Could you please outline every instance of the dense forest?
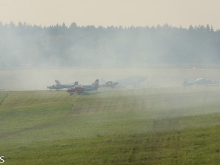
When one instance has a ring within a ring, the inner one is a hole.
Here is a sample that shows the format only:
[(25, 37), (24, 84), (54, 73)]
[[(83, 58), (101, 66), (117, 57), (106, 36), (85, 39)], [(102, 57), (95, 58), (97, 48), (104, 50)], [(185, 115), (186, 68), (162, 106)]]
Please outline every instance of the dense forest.
[(64, 25), (66, 24), (44, 27), (19, 22), (16, 26), (12, 21), (10, 24), (2, 24), (0, 21), (0, 69), (32, 68), (71, 67), (133, 67), (138, 66), (142, 67), (154, 64), (214, 64), (220, 64), (220, 30), (213, 30), (212, 26), (208, 25), (185, 28), (179, 27), (173, 27), (166, 24), (162, 26), (150, 27), (147, 26), (143, 27), (113, 27), (77, 26), (75, 22), (68, 26)]

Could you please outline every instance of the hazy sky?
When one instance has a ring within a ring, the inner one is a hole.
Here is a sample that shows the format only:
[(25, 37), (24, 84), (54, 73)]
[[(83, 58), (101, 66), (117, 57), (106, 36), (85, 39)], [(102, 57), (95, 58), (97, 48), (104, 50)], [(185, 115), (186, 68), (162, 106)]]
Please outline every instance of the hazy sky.
[(179, 27), (180, 25), (188, 28), (190, 24), (194, 26), (210, 24), (216, 29), (220, 29), (220, 22), (219, 20), (220, 12), (219, 8), (220, 4), (220, 0), (0, 0), (0, 21), (3, 23), (8, 23), (12, 21), (17, 24), (19, 21), (38, 25), (45, 26), (66, 23), (64, 24), (69, 25), (73, 22), (80, 26), (94, 25), (97, 26), (101, 25), (104, 26), (132, 26), (130, 25), (139, 26), (149, 26), (164, 25), (166, 22), (170, 25)]

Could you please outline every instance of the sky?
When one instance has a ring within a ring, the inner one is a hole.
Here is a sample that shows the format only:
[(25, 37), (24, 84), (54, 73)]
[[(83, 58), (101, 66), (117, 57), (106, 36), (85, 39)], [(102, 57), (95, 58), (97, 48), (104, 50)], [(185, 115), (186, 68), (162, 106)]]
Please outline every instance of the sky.
[(19, 22), (25, 22), (28, 24), (35, 25), (47, 26), (65, 23), (68, 26), (74, 22), (79, 26), (85, 26), (90, 25), (107, 27), (108, 26), (154, 26), (167, 24), (172, 26), (179, 27), (181, 26), (187, 28), (191, 25), (194, 26), (210, 24), (215, 29), (220, 29), (220, 22), (219, 20), (220, 12), (219, 8), (220, 4), (220, 0), (0, 0), (0, 20), (3, 24), (13, 22), (16, 24)]

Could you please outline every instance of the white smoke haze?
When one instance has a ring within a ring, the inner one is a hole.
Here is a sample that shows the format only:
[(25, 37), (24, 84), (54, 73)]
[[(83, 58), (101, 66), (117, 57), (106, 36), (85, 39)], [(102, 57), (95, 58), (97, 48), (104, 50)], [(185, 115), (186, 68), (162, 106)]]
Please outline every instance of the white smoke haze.
[(91, 26), (81, 27), (73, 23), (68, 27), (64, 24), (46, 27), (36, 26), (32, 26), (21, 22), (16, 25), (12, 22), (9, 24), (0, 24), (0, 32), (2, 37), (0, 39), (0, 59), (0, 88), (5, 88), (5, 90), (45, 90), (47, 86), (54, 85), (54, 80), (58, 80), (65, 85), (79, 80), (79, 84), (91, 84), (98, 78), (107, 81), (119, 81), (127, 77), (138, 76), (147, 77), (147, 81), (142, 85), (146, 87), (160, 87), (181, 86), (184, 79), (195, 79), (201, 77), (214, 80), (219, 80), (218, 76), (220, 59), (219, 54), (220, 50), (218, 45), (219, 39), (219, 30), (214, 31), (211, 25), (194, 27), (190, 26), (188, 29), (173, 27), (166, 24), (162, 26), (152, 27), (112, 27), (97, 27)]
[(66, 69), (30, 70), (0, 70), (0, 88), (11, 91), (16, 90), (46, 90), (48, 86), (55, 85), (55, 80), (59, 80), (61, 84), (65, 84), (74, 83), (75, 81), (79, 81), (79, 84), (91, 84), (97, 79), (103, 79), (106, 81), (118, 81), (120, 84), (120, 80), (130, 77), (136, 76), (140, 76), (148, 78), (140, 85), (147, 88), (152, 87), (172, 87), (183, 86), (183, 80), (186, 79), (193, 80), (201, 77), (212, 80), (220, 80), (220, 70), (216, 69), (206, 69), (208, 70), (194, 69), (196, 70), (190, 69), (186, 70), (186, 69), (181, 70), (175, 69), (102, 69), (93, 69), (95, 68), (85, 69), (74, 68), (72, 69)]
[[(45, 148), (43, 144), (49, 144), (54, 142), (56, 148), (60, 148), (64, 151), (73, 146), (68, 144), (69, 139), (78, 145), (85, 140), (89, 143), (89, 139), (79, 139), (91, 137), (92, 140), (104, 136), (108, 138), (105, 144), (117, 142), (117, 137), (129, 136), (146, 134), (152, 141), (150, 133), (184, 129), (183, 128), (207, 127), (219, 124), (218, 114), (220, 113), (220, 85), (206, 86), (183, 86), (184, 80), (194, 80), (201, 78), (220, 82), (220, 29), (215, 29), (209, 24), (198, 24), (202, 21), (195, 22), (196, 26), (188, 26), (184, 25), (175, 27), (163, 21), (163, 24), (156, 24), (156, 17), (167, 19), (171, 17), (181, 25), (180, 16), (169, 11), (170, 5), (177, 14), (180, 9), (189, 19), (194, 12), (199, 20), (203, 12), (210, 14), (209, 10), (201, 10), (201, 4), (207, 4), (198, 0), (193, 2), (186, 0), (189, 5), (183, 9), (182, 3), (171, 0), (168, 3), (160, 0), (162, 5), (152, 1), (140, 0), (145, 4), (152, 4), (158, 9), (162, 7), (163, 11), (154, 10), (153, 14), (146, 9), (146, 5), (141, 5), (141, 11), (133, 4), (138, 2), (130, 0), (126, 2), (131, 8), (124, 6), (122, 10), (116, 7), (125, 2), (113, 0), (106, 12), (99, 3), (82, 1), (83, 7), (69, 5), (68, 11), (61, 12), (66, 4), (62, 1), (56, 2), (51, 0), (47, 2), (42, 0), (29, 2), (25, 0), (29, 4), (39, 3), (47, 7), (44, 11), (40, 10), (40, 14), (30, 13), (30, 17), (34, 15), (36, 19), (31, 21), (41, 20), (45, 15), (47, 26), (36, 25), (23, 22), (2, 24), (0, 19), (0, 95), (2, 99), (0, 121), (2, 120), (0, 131), (2, 149), (15, 154), (14, 150), (7, 149), (7, 145), (15, 147), (16, 151), (29, 152), (28, 146), (37, 145), (43, 150), (48, 151), (53, 148)], [(67, 89), (55, 90), (48, 90), (48, 86), (56, 85), (55, 80), (59, 80), (60, 84), (69, 84), (77, 82), (81, 85), (91, 85), (98, 78), (100, 85), (108, 81), (119, 82), (118, 88), (101, 88), (93, 92), (86, 92), (82, 95), (66, 93)], [(64, 14), (75, 21), (73, 14), (76, 10), (81, 21), (87, 18), (92, 25), (81, 23), (69, 22), (47, 25), (50, 21), (47, 13), (54, 16), (53, 21), (63, 22)], [(142, 19), (140, 26), (119, 26), (125, 19), (121, 16), (126, 16), (126, 20), (137, 22), (131, 13), (136, 14)], [(101, 26), (93, 25), (96, 20), (93, 16), (93, 11), (105, 18)], [(178, 145), (180, 135), (178, 131), (178, 137), (170, 138)], [(200, 8), (199, 12), (187, 10), (193, 6)], [(129, 159), (134, 157), (138, 146), (133, 149)], [(108, 26), (113, 20), (117, 20), (117, 26)], [(99, 12), (93, 9), (97, 6), (103, 10)], [(143, 22), (149, 23), (152, 19), (155, 22), (144, 26)], [(183, 156), (176, 153), (175, 158), (176, 160)], [(179, 150), (181, 146), (174, 146), (175, 150)], [(103, 150), (99, 147), (94, 153)], [(111, 162), (110, 157), (103, 161)], [(114, 139), (107, 135), (116, 135)], [(106, 7), (106, 2), (99, 0)], [(179, 8), (172, 5), (179, 3)], [(218, 14), (212, 13), (214, 19)], [(11, 0), (11, 4), (19, 3)], [(41, 6), (32, 5), (37, 9)], [(119, 13), (116, 19), (111, 19)], [(147, 10), (149, 14), (142, 14)], [(101, 13), (108, 13), (107, 17)], [(139, 82), (138, 77), (144, 81)], [(217, 4), (216, 10), (220, 11)], [(55, 13), (60, 13), (58, 18)], [(53, 8), (56, 3), (57, 9)], [(159, 13), (170, 13), (163, 15)], [(167, 136), (169, 132), (162, 135)], [(207, 1), (208, 4), (215, 4)], [(156, 158), (160, 158), (157, 153)], [(63, 157), (68, 159), (68, 155)]]
[(2, 60), (0, 64), (0, 68), (5, 69), (28, 69), (51, 68), (93, 67), (98, 68), (127, 68), (136, 66), (141, 67), (148, 67), (149, 64), (179, 64), (196, 63), (200, 64), (215, 63), (220, 63), (220, 59), (218, 55), (220, 51), (218, 46), (219, 38), (219, 30), (214, 31), (211, 25), (193, 27), (189, 27), (188, 29), (173, 27), (166, 24), (162, 26), (152, 27), (114, 27), (113, 26), (105, 28), (101, 27), (96, 28), (93, 26), (80, 27), (73, 22), (69, 28), (64, 24), (47, 27), (33, 26), (20, 23), (17, 27), (12, 23), (4, 25), (0, 24), (0, 33), (2, 37), (0, 39), (0, 56)]

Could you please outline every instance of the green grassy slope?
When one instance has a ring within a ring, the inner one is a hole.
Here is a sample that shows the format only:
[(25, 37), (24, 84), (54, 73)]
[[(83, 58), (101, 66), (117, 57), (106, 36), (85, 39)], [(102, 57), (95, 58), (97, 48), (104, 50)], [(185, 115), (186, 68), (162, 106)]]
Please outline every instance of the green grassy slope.
[(175, 164), (219, 164), (220, 145), (219, 141), (220, 131), (220, 126), (212, 126), (212, 127), (184, 129), (180, 131), (169, 131), (140, 134), (125, 134), (99, 135), (92, 137), (72, 139), (58, 139), (60, 140), (16, 144), (7, 148), (4, 153), (7, 155), (6, 160), (7, 164), (66, 164), (70, 165), (75, 164), (139, 164), (168, 164), (166, 165)]
[(92, 92), (88, 94), (70, 96), (64, 91), (54, 92), (44, 91), (8, 92), (0, 92), (0, 155), (4, 155), (7, 164), (98, 164), (207, 164), (218, 164), (220, 148), (218, 141), (219, 136), (220, 112), (220, 87), (191, 87), (187, 88), (179, 87), (173, 88), (132, 89), (126, 90), (101, 90), (97, 92)]

